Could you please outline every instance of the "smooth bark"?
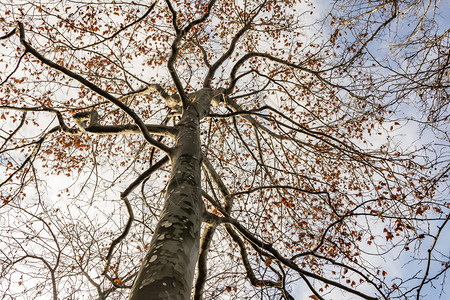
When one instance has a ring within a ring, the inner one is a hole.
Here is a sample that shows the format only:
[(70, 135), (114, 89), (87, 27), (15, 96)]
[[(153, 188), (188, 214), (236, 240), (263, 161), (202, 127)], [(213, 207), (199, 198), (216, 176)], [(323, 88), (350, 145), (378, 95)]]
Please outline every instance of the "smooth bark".
[(200, 132), (199, 127), (200, 121), (208, 112), (213, 93), (211, 89), (201, 89), (184, 111), (181, 119), (177, 126), (178, 130), (175, 147), (171, 153), (172, 169), (166, 194), (164, 207), (150, 245), (149, 250), (142, 263), (141, 268), (135, 282), (129, 299), (133, 300), (152, 299), (163, 299), (184, 300), (190, 298), (197, 259), (198, 257), (201, 225), (204, 208), (201, 196), (201, 175), (202, 155), (200, 145)]

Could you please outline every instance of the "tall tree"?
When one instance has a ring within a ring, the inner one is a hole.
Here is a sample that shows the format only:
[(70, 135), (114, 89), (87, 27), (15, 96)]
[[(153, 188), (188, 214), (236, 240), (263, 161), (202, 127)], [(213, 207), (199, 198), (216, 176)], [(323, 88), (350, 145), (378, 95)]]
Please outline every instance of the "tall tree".
[[(449, 256), (437, 250), (448, 219), (447, 150), (441, 146), (404, 147), (395, 136), (409, 125), (397, 116), (407, 108), (406, 95), (432, 109), (423, 121), (442, 139), (448, 96), (448, 32), (437, 29), (434, 37), (414, 50), (416, 38), (431, 18), (427, 9), (417, 20), (403, 12), (429, 4), (437, 11), (434, 1), (350, 1), (336, 1), (328, 16), (318, 21), (313, 3), (289, 0), (281, 1), (119, 1), (105, 2), (89, 0), (73, 1), (9, 2), (2, 0), (2, 74), (0, 92), (2, 129), (1, 168), (6, 175), (1, 181), (1, 290), (12, 299), (19, 296), (64, 298), (197, 299), (234, 298), (292, 299), (308, 294), (312, 299), (359, 298), (365, 299), (422, 297), (425, 289), (446, 277)], [(405, 19), (416, 23), (413, 31), (391, 42), (398, 48), (411, 50), (397, 65), (383, 53), (374, 54), (375, 42), (385, 39)], [(416, 273), (395, 277), (387, 272), (395, 256), (426, 262)], [(440, 155), (430, 156), (430, 151), (440, 151)]]

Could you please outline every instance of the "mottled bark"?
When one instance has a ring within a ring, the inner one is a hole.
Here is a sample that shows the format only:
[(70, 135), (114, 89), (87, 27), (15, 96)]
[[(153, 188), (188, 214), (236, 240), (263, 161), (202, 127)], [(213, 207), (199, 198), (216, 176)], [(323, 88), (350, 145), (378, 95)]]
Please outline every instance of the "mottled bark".
[(183, 113), (182, 118), (177, 126), (179, 131), (176, 136), (176, 143), (171, 153), (172, 169), (164, 206), (147, 254), (144, 259), (130, 296), (130, 300), (155, 299), (163, 299), (184, 300), (190, 298), (195, 268), (198, 256), (201, 225), (204, 209), (201, 197), (201, 175), (202, 155), (200, 145), (200, 137), (199, 124), (201, 119), (207, 114), (213, 94), (212, 89), (201, 89), (196, 95), (194, 101), (187, 106)]

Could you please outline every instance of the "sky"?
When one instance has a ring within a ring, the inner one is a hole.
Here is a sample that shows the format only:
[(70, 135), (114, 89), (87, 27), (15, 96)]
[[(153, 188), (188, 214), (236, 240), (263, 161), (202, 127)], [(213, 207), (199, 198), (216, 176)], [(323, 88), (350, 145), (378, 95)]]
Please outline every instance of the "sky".
[[(400, 277), (405, 274), (409, 274), (421, 266), (414, 263), (410, 264), (407, 264), (409, 258), (398, 259), (394, 252), (391, 256), (387, 256), (383, 259), (379, 257), (374, 259), (374, 265), (379, 260), (381, 260), (389, 266), (388, 273)], [(420, 128), (412, 123), (406, 124), (401, 128), (403, 139), (404, 146), (410, 146), (411, 143), (419, 143), (426, 141), (426, 137), (420, 135), (419, 132)], [(450, 255), (450, 245), (444, 242), (450, 240), (450, 230), (445, 230), (442, 234), (442, 236), (437, 245), (437, 250)], [(305, 290), (304, 285), (300, 284), (294, 288), (294, 294), (298, 296), (297, 299), (307, 299), (311, 292)], [(437, 299), (440, 294), (440, 290), (427, 285), (423, 293), (428, 295), (428, 299)], [(313, 14), (320, 15), (325, 11), (327, 6), (327, 1), (321, 0), (316, 3), (316, 10)], [(439, 19), (442, 28), (449, 28), (450, 26), (449, 18), (441, 17)], [(424, 242), (423, 249), (421, 253), (422, 257), (426, 257), (426, 249), (429, 247), (431, 240), (427, 238)], [(443, 12), (440, 16), (444, 16), (450, 9), (450, 5), (449, 1), (441, 1), (440, 6), (449, 8)], [(51, 189), (49, 190), (50, 200), (56, 202), (60, 200), (56, 197), (57, 192)], [(450, 283), (444, 286), (446, 295), (441, 298), (446, 300), (446, 297), (450, 297)], [(329, 299), (344, 299), (340, 292), (336, 292), (336, 294), (329, 295)], [(65, 185), (62, 181), (57, 183), (56, 179), (52, 180), (52, 184), (59, 187)], [(435, 227), (437, 225), (431, 225)]]

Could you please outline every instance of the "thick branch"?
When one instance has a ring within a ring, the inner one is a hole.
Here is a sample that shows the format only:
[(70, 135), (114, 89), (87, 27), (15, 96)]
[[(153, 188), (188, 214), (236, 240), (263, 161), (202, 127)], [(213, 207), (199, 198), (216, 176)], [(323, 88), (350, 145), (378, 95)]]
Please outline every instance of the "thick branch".
[(55, 63), (47, 59), (43, 56), (28, 43), (25, 39), (25, 33), (23, 25), (20, 21), (18, 23), (20, 31), (20, 38), (21, 44), (25, 47), (26, 51), (30, 53), (34, 56), (40, 61), (44, 64), (60, 72), (84, 85), (94, 92), (108, 100), (120, 108), (132, 118), (137, 125), (141, 131), (146, 141), (152, 145), (160, 149), (169, 154), (171, 151), (171, 149), (165, 145), (152, 138), (144, 123), (140, 117), (132, 110), (118, 99), (106, 91), (102, 89), (90, 81), (79, 75), (71, 71), (66, 68)]
[(230, 94), (233, 90), (237, 82), (236, 74), (240, 67), (248, 60), (254, 57), (259, 57), (271, 60), (278, 63), (294, 69), (300, 70), (313, 75), (320, 81), (330, 86), (335, 88), (339, 88), (344, 90), (353, 97), (360, 99), (364, 99), (366, 98), (357, 95), (351, 91), (348, 87), (331, 82), (323, 77), (321, 74), (326, 72), (326, 70), (314, 70), (307, 68), (303, 67), (302, 65), (293, 63), (287, 60), (276, 57), (267, 53), (257, 52), (252, 52), (246, 54), (237, 61), (235, 65), (234, 65), (230, 74), (230, 86), (226, 89), (225, 94)]
[[(100, 125), (97, 123), (93, 123), (88, 126), (78, 126), (78, 128), (71, 128), (66, 124), (60, 111), (56, 109), (48, 107), (22, 107), (4, 106), (0, 106), (0, 109), (8, 109), (26, 112), (30, 111), (34, 112), (39, 111), (44, 111), (52, 113), (56, 115), (59, 125), (59, 130), (69, 135), (80, 135), (85, 131), (93, 134), (102, 135), (138, 134), (142, 133), (138, 125), (134, 124), (114, 125)], [(177, 132), (176, 127), (154, 124), (143, 124), (149, 133), (174, 138)], [(86, 120), (89, 120), (89, 115), (93, 112), (81, 112), (83, 113), (78, 113), (73, 116), (77, 123), (81, 123), (85, 119), (79, 120), (77, 114), (80, 115), (86, 113)]]
[[(141, 132), (140, 128), (134, 124), (128, 124), (124, 125), (95, 125), (85, 128), (85, 131), (91, 133), (99, 135), (108, 135), (131, 134), (140, 134)], [(145, 124), (146, 129), (147, 128), (148, 132), (157, 135), (167, 136), (173, 138), (176, 134), (176, 128), (169, 126), (158, 125), (150, 124)]]
[(0, 37), (0, 40), (6, 39), (10, 37), (16, 33), (17, 28), (14, 28), (14, 29), (9, 32), (9, 33), (5, 35)]
[(210, 87), (211, 81), (214, 75), (218, 68), (222, 65), (224, 61), (230, 57), (234, 50), (238, 41), (243, 34), (250, 28), (250, 22), (249, 22), (236, 34), (232, 40), (228, 49), (209, 69), (208, 73), (205, 78), (203, 85), (205, 87)]
[(233, 53), (235, 49), (236, 45), (239, 40), (244, 34), (245, 32), (251, 28), (251, 24), (254, 19), (265, 5), (267, 1), (264, 1), (256, 10), (249, 20), (247, 20), (243, 28), (241, 28), (238, 32), (233, 38), (227, 51), (210, 67), (208, 73), (205, 78), (204, 83), (204, 87), (210, 87), (210, 84), (213, 77), (218, 68), (223, 64), (225, 60), (229, 58)]
[(121, 101), (129, 103), (133, 99), (138, 96), (143, 96), (155, 91), (165, 100), (168, 107), (173, 110), (177, 112), (181, 112), (182, 102), (180, 96), (176, 94), (169, 95), (163, 87), (159, 84), (151, 84), (138, 90), (127, 94), (121, 97)]
[(262, 280), (258, 279), (254, 273), (249, 261), (247, 251), (244, 243), (239, 236), (230, 225), (225, 225), (227, 232), (231, 237), (235, 243), (237, 243), (239, 247), (243, 265), (246, 271), (247, 276), (253, 286), (260, 287), (264, 286), (281, 288), (281, 285), (279, 282), (275, 282), (270, 280)]
[[(272, 245), (259, 240), (255, 237), (236, 220), (235, 220), (229, 216), (228, 212), (224, 210), (219, 210), (225, 217), (224, 219), (223, 217), (224, 223), (230, 223), (240, 232), (243, 237), (251, 243), (257, 248), (263, 249), (268, 252), (272, 255), (282, 263), (302, 275), (313, 278), (351, 293), (359, 296), (364, 299), (373, 300), (378, 299), (365, 294), (337, 282), (333, 281), (321, 276), (311, 272), (306, 271), (302, 269), (293, 261), (282, 256), (278, 251), (274, 249)], [(214, 170), (209, 163), (210, 167), (204, 163), (205, 169), (206, 167), (210, 175), (215, 182), (219, 187), (219, 189), (223, 195), (223, 196), (227, 197), (232, 198), (231, 195), (221, 179), (215, 172), (210, 172), (210, 170)]]
[(282, 263), (301, 274), (316, 279), (325, 283), (329, 285), (334, 286), (341, 289), (358, 296), (364, 299), (371, 300), (376, 300), (376, 297), (372, 297), (344, 285), (311, 272), (301, 269), (297, 264), (281, 255), (277, 250), (273, 248), (272, 244), (264, 243), (266, 242), (261, 241), (255, 237), (245, 228), (237, 221), (235, 219), (232, 224), (242, 235), (246, 239), (257, 247), (263, 249), (268, 252), (272, 255)]
[(200, 243), (199, 255), (197, 263), (197, 277), (194, 285), (193, 296), (193, 300), (202, 300), (203, 298), (204, 287), (207, 277), (207, 257), (210, 245), (217, 226), (215, 223), (206, 227), (203, 231)]
[(176, 87), (184, 108), (185, 110), (188, 105), (188, 99), (186, 94), (185, 94), (183, 86), (179, 77), (175, 69), (175, 64), (178, 54), (178, 45), (187, 33), (195, 26), (205, 21), (209, 16), (212, 8), (216, 1), (217, 0), (211, 0), (208, 5), (206, 13), (198, 19), (191, 22), (184, 28), (180, 30), (177, 24), (177, 14), (175, 10), (172, 6), (170, 0), (166, 0), (166, 2), (172, 15), (172, 23), (177, 35), (171, 46), (171, 54), (168, 60), (167, 66), (172, 79)]

